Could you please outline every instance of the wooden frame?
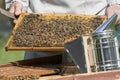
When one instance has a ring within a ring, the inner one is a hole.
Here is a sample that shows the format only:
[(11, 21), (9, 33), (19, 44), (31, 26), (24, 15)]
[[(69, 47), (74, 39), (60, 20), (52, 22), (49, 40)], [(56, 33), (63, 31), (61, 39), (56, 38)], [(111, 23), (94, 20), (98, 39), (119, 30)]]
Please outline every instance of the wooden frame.
[[(16, 30), (19, 26), (20, 23), (24, 16), (31, 14), (29, 13), (22, 13), (18, 19), (18, 21), (15, 26), (9, 39), (7, 43), (5, 48), (7, 52), (8, 51), (19, 50), (29, 50), (42, 51), (64, 51), (65, 50), (63, 46), (59, 47), (48, 47), (50, 46), (46, 47), (21, 47), (13, 46), (12, 42), (14, 34), (15, 34)], [(79, 16), (84, 17), (88, 16), (86, 17), (94, 17), (97, 15), (87, 15), (75, 14), (77, 15), (73, 14), (44, 14), (42, 15), (47, 15), (48, 17), (46, 18), (50, 19), (49, 18), (58, 16), (63, 17), (66, 15)], [(102, 16), (104, 20), (106, 20), (106, 16)]]

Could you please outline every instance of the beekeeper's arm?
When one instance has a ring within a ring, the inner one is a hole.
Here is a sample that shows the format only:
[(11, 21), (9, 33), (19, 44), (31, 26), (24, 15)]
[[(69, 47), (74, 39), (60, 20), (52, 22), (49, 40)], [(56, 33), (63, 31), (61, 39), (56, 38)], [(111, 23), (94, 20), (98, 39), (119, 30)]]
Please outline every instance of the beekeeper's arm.
[[(14, 15), (19, 15), (23, 12), (28, 12), (29, 11), (30, 12), (31, 11), (29, 7), (29, 0), (5, 0), (6, 5), (6, 9), (10, 10), (8, 11), (10, 12), (16, 14)], [(16, 23), (17, 20), (12, 21), (15, 23)]]
[[(6, 4), (6, 9), (10, 9), (8, 10), (12, 13), (15, 13), (15, 15), (18, 15), (22, 12), (28, 12), (28, 10), (30, 10), (29, 7), (29, 0), (5, 0)], [(30, 12), (30, 11), (29, 11), (29, 12)]]
[[(107, 11), (106, 9), (107, 13), (108, 18), (115, 13), (115, 12), (120, 11), (120, 0), (107, 0), (109, 5), (108, 6)], [(119, 15), (117, 20), (117, 24), (120, 24), (120, 15)]]

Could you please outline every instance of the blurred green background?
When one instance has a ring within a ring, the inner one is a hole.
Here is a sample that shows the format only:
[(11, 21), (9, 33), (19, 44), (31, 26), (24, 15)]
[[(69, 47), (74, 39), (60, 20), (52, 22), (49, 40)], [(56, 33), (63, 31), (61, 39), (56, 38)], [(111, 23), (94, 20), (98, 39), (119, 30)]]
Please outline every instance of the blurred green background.
[[(5, 51), (5, 47), (7, 42), (9, 38), (13, 28), (12, 21), (13, 20), (11, 20), (5, 16), (1, 14), (0, 15), (0, 64), (7, 63), (7, 62), (11, 62), (15, 61), (22, 60), (24, 56), (24, 51)], [(0, 0), (0, 5), (3, 9), (5, 7), (5, 3), (4, 5), (5, 1), (6, 0)]]
[(11, 25), (11, 21), (7, 18), (4, 16), (0, 14), (0, 64), (9, 62), (13, 61), (22, 60), (24, 55), (24, 52), (22, 51), (5, 51), (5, 47), (8, 40), (12, 31), (12, 27), (14, 26)]

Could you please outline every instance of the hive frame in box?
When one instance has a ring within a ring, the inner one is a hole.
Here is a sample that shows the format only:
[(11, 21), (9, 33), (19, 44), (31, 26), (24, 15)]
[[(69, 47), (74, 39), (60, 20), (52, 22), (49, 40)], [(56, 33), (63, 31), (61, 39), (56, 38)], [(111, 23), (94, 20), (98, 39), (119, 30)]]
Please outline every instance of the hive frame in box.
[[(64, 51), (65, 50), (63, 46), (57, 47), (48, 47), (50, 46), (46, 47), (31, 47), (33, 46), (29, 47), (21, 47), (13, 46), (12, 42), (13, 38), (14, 35), (16, 30), (19, 26), (19, 24), (22, 19), (25, 15), (29, 15), (31, 13), (22, 13), (18, 19), (18, 21), (15, 26), (9, 39), (7, 43), (5, 48), (7, 52), (8, 51), (21, 50), (28, 50), (41, 51)], [(50, 16), (51, 18), (52, 15), (56, 15), (54, 14), (44, 14)], [(91, 16), (95, 17), (95, 15), (87, 15), (87, 16), (89, 17), (93, 17)], [(102, 16), (105, 22), (106, 19), (106, 16)], [(62, 15), (60, 14), (56, 14), (58, 15), (56, 16), (60, 16)], [(65, 14), (61, 14), (64, 15), (67, 15)], [(81, 16), (86, 16), (86, 15), (84, 15)], [(37, 13), (32, 13), (35, 14)], [(70, 15), (71, 15), (71, 14), (70, 13)], [(79, 14), (78, 15), (79, 17)], [(81, 15), (81, 14), (80, 13), (80, 15)]]

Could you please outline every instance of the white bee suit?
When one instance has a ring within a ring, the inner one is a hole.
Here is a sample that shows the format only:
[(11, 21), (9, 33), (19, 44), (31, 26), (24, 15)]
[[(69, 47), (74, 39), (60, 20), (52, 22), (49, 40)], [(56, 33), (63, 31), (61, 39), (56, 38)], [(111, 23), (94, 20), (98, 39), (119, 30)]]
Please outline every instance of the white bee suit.
[[(111, 5), (113, 3), (120, 3), (120, 0), (6, 0), (6, 8), (9, 8), (11, 3), (14, 1), (18, 1), (22, 3), (24, 5), (24, 9), (26, 12), (30, 12), (45, 13), (63, 13), (78, 14), (95, 14), (101, 10), (103, 10), (100, 13), (100, 15), (105, 15), (105, 12), (106, 8), (104, 8), (108, 5)], [(42, 57), (50, 55), (55, 53), (57, 52), (47, 52), (31, 51), (25, 51), (29, 54), (24, 55), (26, 56), (26, 59), (36, 57), (40, 57), (40, 56)], [(62, 52), (58, 52), (56, 53), (60, 53)]]
[[(27, 10), (25, 10), (29, 12), (30, 10), (34, 12), (47, 13), (69, 13), (84, 14), (95, 14), (107, 5), (109, 3), (105, 0), (6, 0), (6, 7), (8, 8), (10, 3), (12, 2), (10, 1), (18, 1), (22, 3), (25, 7)], [(105, 10), (102, 10), (104, 11), (100, 14), (104, 14)], [(110, 0), (109, 1), (110, 3)]]

